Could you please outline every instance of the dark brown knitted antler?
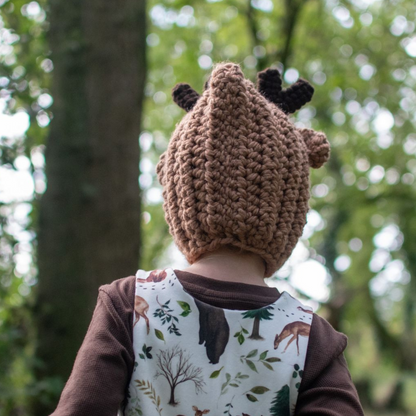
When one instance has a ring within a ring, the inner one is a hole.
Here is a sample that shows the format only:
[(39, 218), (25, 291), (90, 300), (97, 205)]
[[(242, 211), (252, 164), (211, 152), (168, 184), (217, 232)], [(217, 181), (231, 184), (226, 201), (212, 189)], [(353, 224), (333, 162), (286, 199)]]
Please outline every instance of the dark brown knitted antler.
[(266, 98), (278, 106), (283, 111), (288, 114), (293, 113), (299, 109), (305, 104), (310, 101), (313, 95), (314, 89), (309, 82), (301, 78), (292, 85), (286, 89), (282, 91), (282, 82), (280, 72), (276, 69), (268, 68), (258, 73), (258, 81), (257, 83), (259, 92)]
[(189, 84), (183, 83), (179, 83), (172, 89), (172, 95), (173, 99), (176, 104), (187, 112), (191, 111), (200, 97), (200, 96)]

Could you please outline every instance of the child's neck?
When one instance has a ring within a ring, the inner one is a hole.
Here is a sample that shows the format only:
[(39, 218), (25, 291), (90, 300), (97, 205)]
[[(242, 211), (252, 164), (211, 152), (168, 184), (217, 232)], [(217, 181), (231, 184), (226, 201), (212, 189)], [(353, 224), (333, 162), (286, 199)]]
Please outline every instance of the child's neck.
[(208, 253), (183, 271), (201, 275), (212, 279), (249, 284), (269, 287), (264, 281), (265, 264), (261, 257), (253, 253), (244, 252), (242, 253), (224, 247), (213, 252)]

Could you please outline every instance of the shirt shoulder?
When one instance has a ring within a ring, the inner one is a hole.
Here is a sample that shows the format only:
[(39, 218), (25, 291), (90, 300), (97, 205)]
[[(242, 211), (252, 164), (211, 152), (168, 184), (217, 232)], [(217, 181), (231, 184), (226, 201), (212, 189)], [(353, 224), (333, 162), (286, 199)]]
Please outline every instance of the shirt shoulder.
[(133, 316), (136, 278), (133, 274), (130, 276), (118, 279), (109, 284), (100, 286), (99, 291), (99, 295), (104, 302), (110, 302), (122, 319), (126, 319), (128, 322), (132, 322)]
[(337, 416), (349, 415), (354, 416), (363, 416), (364, 414), (344, 356), (344, 352), (347, 345), (347, 337), (333, 328), (324, 318), (314, 314), (302, 380), (299, 390), (299, 395), (295, 415), (300, 416), (326, 414)]
[(327, 354), (329, 350), (333, 356), (337, 356), (342, 353), (345, 349), (347, 345), (347, 336), (339, 331), (336, 331), (328, 321), (320, 316), (314, 313), (313, 316), (313, 324), (311, 330), (311, 334), (313, 345), (320, 349), (324, 348), (323, 352)]
[(347, 346), (347, 336), (344, 334), (335, 330), (328, 321), (316, 314), (313, 314), (313, 316), (308, 347), (305, 364), (305, 377), (300, 388), (305, 388), (317, 378), (329, 366), (343, 354)]

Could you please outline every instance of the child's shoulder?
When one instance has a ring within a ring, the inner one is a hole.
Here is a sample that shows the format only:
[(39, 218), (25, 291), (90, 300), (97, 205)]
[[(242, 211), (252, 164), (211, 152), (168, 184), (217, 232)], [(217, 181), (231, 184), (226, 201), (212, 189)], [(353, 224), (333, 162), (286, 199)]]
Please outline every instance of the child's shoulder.
[(126, 307), (129, 309), (134, 302), (136, 279), (136, 275), (133, 275), (115, 280), (109, 284), (103, 285), (99, 287), (99, 296), (104, 296), (110, 300), (115, 306)]
[(331, 324), (324, 318), (314, 313), (313, 316), (313, 321), (310, 334), (307, 357), (307, 360), (319, 363), (319, 367), (324, 368), (326, 362), (328, 363), (342, 355), (347, 345), (347, 336), (344, 334), (335, 330)]

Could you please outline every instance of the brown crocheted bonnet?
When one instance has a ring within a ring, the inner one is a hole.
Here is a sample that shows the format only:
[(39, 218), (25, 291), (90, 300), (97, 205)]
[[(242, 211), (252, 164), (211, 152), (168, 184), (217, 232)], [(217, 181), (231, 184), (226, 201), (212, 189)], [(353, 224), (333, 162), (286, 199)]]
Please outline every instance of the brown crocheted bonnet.
[(194, 263), (202, 254), (214, 250), (222, 245), (230, 245), (258, 254), (264, 259), (266, 266), (265, 277), (269, 277), (285, 263), (301, 235), (306, 221), (309, 195), (309, 167), (318, 168), (329, 158), (329, 145), (324, 134), (310, 129), (296, 128), (287, 115), (294, 112), (311, 99), (314, 90), (307, 81), (300, 79), (286, 90), (282, 90), (282, 83), (279, 71), (269, 68), (259, 73), (257, 87), (249, 80), (245, 79), (239, 65), (232, 63), (220, 63), (214, 67), (201, 96), (187, 84), (177, 84), (173, 91), (174, 101), (187, 112), (174, 131), (167, 149), (162, 155), (156, 169), (163, 191), (165, 217), (175, 242), (190, 264)]

